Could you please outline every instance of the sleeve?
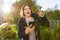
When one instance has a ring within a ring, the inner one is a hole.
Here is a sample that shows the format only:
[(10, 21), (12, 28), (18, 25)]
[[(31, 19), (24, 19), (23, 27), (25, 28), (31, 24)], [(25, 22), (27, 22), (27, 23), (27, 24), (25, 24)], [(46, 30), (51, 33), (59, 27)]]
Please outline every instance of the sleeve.
[(42, 17), (41, 17), (37, 14), (35, 14), (36, 17), (39, 22), (40, 22), (41, 26), (45, 26), (49, 27), (50, 25), (48, 20), (46, 16)]
[(19, 38), (23, 38), (25, 35), (25, 28), (24, 30), (22, 23), (23, 25), (23, 20), (21, 20), (23, 19), (19, 20), (18, 25), (18, 36)]
[(43, 26), (50, 27), (49, 21), (48, 20), (46, 16), (42, 17), (41, 18), (41, 25)]

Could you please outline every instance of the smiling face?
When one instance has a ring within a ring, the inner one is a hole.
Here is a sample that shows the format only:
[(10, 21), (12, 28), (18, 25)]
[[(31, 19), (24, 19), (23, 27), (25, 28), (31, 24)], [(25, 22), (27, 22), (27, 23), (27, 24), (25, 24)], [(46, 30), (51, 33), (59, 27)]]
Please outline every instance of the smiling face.
[(24, 6), (23, 10), (24, 14), (24, 16), (28, 16), (26, 17), (31, 16), (31, 10), (29, 6)]

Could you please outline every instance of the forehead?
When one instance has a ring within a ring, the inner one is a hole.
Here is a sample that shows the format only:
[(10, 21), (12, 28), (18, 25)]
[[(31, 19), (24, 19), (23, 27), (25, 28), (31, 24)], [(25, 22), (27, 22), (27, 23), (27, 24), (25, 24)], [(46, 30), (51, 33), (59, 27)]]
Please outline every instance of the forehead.
[(25, 9), (26, 8), (31, 8), (27, 5), (23, 8)]

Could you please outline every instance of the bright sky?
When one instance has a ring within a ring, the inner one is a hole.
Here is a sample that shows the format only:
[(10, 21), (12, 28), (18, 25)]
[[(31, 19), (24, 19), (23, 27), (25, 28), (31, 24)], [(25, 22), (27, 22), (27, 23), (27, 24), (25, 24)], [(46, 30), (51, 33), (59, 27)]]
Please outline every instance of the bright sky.
[[(46, 10), (48, 8), (52, 9), (56, 8), (60, 10), (60, 0), (37, 0), (37, 4), (41, 6), (42, 6), (42, 10)], [(12, 7), (11, 5), (15, 2), (17, 1), (15, 0), (3, 0), (4, 4), (3, 2), (4, 5), (2, 6), (4, 13), (9, 12), (11, 11)]]
[(56, 8), (60, 10), (60, 0), (37, 0), (37, 4), (41, 6), (42, 6), (42, 10), (46, 10), (48, 8), (52, 9)]
[(10, 12), (12, 8), (12, 4), (17, 1), (15, 0), (3, 0), (3, 9), (4, 13), (9, 13)]

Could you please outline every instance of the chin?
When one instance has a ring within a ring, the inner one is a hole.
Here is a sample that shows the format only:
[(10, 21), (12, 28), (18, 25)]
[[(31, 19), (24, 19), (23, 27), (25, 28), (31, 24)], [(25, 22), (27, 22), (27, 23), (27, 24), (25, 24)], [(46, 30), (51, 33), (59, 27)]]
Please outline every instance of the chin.
[(29, 17), (30, 17), (30, 15), (26, 16)]
[(28, 17), (32, 15), (27, 15)]

